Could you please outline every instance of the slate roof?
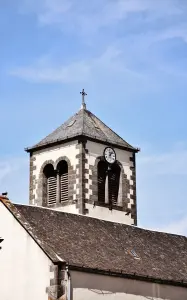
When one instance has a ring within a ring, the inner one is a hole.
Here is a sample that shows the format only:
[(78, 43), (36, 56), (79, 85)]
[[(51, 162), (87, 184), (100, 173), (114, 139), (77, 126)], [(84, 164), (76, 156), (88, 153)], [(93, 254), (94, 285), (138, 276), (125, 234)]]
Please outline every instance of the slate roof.
[[(110, 222), (83, 216), (60, 212), (50, 209), (32, 206), (20, 205), (13, 205), (20, 214), (28, 223), (33, 233), (40, 240), (42, 247), (49, 256), (54, 252), (71, 266), (80, 266), (89, 269), (100, 270), (108, 272), (109, 270), (118, 274), (123, 274), (143, 277), (172, 282), (184, 282), (181, 284), (187, 284), (187, 238), (183, 236), (152, 231), (143, 229), (133, 226)], [(136, 257), (132, 255), (131, 251), (135, 251)]]
[(108, 142), (114, 145), (118, 145), (122, 147), (126, 148), (132, 151), (139, 151), (129, 144), (119, 136), (99, 119), (93, 114), (89, 111), (85, 109), (81, 109), (74, 115), (70, 118), (63, 124), (50, 134), (38, 143), (32, 147), (25, 149), (28, 151), (36, 149), (45, 146), (49, 145), (75, 137), (84, 135), (85, 137), (104, 142)]

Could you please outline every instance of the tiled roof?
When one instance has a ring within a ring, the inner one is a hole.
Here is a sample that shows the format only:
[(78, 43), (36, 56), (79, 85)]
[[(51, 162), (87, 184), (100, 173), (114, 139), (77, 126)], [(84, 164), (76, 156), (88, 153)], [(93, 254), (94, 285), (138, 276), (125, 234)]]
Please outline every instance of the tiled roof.
[(108, 142), (114, 145), (118, 145), (133, 151), (137, 151), (137, 149), (133, 147), (125, 141), (93, 114), (89, 111), (85, 109), (81, 109), (74, 115), (70, 118), (53, 132), (43, 139), (38, 143), (32, 147), (25, 149), (28, 151), (35, 149), (58, 142), (63, 141), (67, 139), (82, 135), (100, 141), (104, 142)]
[(49, 209), (32, 206), (18, 205), (14, 205), (24, 219), (29, 223), (33, 233), (38, 237), (44, 250), (50, 255), (50, 253), (55, 253), (64, 260), (71, 266), (84, 266), (85, 268), (106, 271), (110, 270), (115, 273), (140, 276), (157, 279), (176, 282), (187, 282), (187, 238), (183, 236), (152, 231), (128, 225), (110, 222), (83, 216), (65, 213)]

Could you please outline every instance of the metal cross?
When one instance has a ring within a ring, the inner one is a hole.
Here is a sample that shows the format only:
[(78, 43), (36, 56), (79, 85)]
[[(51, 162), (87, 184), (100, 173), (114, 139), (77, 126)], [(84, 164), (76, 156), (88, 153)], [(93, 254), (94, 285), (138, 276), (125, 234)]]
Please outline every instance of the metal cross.
[(82, 108), (86, 109), (85, 97), (87, 94), (84, 90), (83, 88), (81, 93), (80, 91), (80, 93), (82, 96)]

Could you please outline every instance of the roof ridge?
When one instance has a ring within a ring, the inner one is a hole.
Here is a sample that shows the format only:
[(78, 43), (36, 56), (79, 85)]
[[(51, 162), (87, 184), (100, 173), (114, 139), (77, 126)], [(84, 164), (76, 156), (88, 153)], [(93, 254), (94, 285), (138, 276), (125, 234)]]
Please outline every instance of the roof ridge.
[(135, 228), (136, 231), (136, 229), (145, 231), (158, 233), (163, 234), (178, 236), (183, 237), (186, 239), (187, 239), (187, 236), (179, 234), (166, 232), (157, 230), (151, 229), (146, 228), (137, 226), (130, 224), (126, 224), (118, 222), (115, 221), (115, 222), (107, 220), (96, 218), (98, 217), (92, 217), (88, 215), (87, 216), (74, 213), (70, 213), (62, 211), (47, 207), (38, 206), (34, 205), (20, 204), (12, 204), (15, 206), (23, 206), (30, 207), (38, 209), (52, 211), (60, 215), (60, 214), (65, 215), (72, 215), (76, 216), (80, 218), (87, 218), (91, 219), (98, 220), (98, 222), (113, 224), (114, 226), (116, 225), (120, 226), (119, 225), (126, 227), (133, 228)]
[[(117, 136), (122, 140), (131, 148), (135, 150), (137, 149), (135, 148), (127, 142), (125, 141), (127, 140), (125, 140), (118, 134), (107, 125), (99, 118), (94, 114), (90, 111), (86, 110), (98, 120), (106, 127), (107, 127)], [(103, 130), (102, 131), (103, 133)]]
[[(101, 130), (103, 135), (105, 136), (106, 140), (108, 139), (106, 135), (102, 129), (98, 126), (92, 116), (94, 116), (94, 114), (93, 114), (89, 111), (86, 112), (90, 113), (90, 116), (89, 116), (92, 120), (95, 125), (97, 125), (99, 130)], [(104, 123), (103, 124), (106, 126)], [(102, 121), (101, 120), (101, 122), (102, 122)], [(108, 126), (107, 125), (107, 127), (108, 127)]]

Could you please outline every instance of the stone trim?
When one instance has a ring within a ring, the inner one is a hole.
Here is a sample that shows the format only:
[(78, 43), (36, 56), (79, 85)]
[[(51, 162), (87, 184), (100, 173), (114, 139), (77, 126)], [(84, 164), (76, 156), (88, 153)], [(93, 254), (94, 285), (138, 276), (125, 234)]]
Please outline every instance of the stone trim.
[(59, 162), (62, 161), (66, 161), (68, 165), (68, 171), (71, 166), (71, 164), (69, 158), (66, 156), (62, 156), (60, 157), (55, 161), (54, 165), (54, 169), (56, 170)]
[(92, 182), (90, 188), (92, 191), (92, 195), (90, 196), (89, 203), (93, 204), (93, 206), (94, 204), (95, 206), (98, 201), (98, 180), (97, 167), (100, 160), (104, 161), (104, 157), (102, 156), (100, 156), (96, 158), (94, 166), (90, 166), (90, 168), (92, 172), (91, 173), (93, 174), (89, 174), (89, 178), (91, 181)]
[(136, 157), (134, 152), (132, 155), (132, 157), (130, 157), (130, 162), (134, 163), (133, 164), (133, 165), (134, 166), (130, 167), (132, 174), (130, 178), (133, 182), (134, 183), (130, 185), (130, 190), (131, 188), (132, 194), (130, 196), (130, 197), (133, 201), (133, 204), (131, 206), (131, 215), (134, 220), (134, 225), (138, 226), (137, 225), (137, 203), (136, 186)]
[(123, 165), (117, 160), (116, 162), (119, 166), (121, 170), (122, 182), (121, 180), (122, 186), (122, 206), (124, 211), (128, 211), (128, 203), (130, 203), (130, 199), (128, 199), (128, 194), (130, 194), (130, 183), (127, 177), (127, 176), (124, 171)]
[(44, 188), (46, 184), (45, 179), (43, 173), (44, 168), (49, 164), (51, 164), (53, 167), (54, 169), (54, 161), (52, 160), (48, 160), (44, 162), (41, 167), (40, 170), (38, 181), (37, 192), (37, 200), (35, 202), (36, 205), (42, 206), (46, 207), (47, 205), (47, 194), (45, 192), (45, 188)]
[(85, 164), (88, 164), (88, 161), (86, 157), (86, 153), (88, 153), (88, 151), (86, 148), (86, 141), (79, 140), (77, 145), (76, 148), (79, 149), (79, 154), (76, 155), (76, 159), (78, 159), (78, 164), (76, 165), (76, 169), (80, 172), (77, 172), (76, 177), (76, 186), (76, 191), (78, 188), (79, 192), (76, 197), (77, 201), (76, 207), (78, 208), (80, 214), (86, 214), (87, 212), (87, 210), (85, 206), (86, 201), (86, 194), (88, 191), (85, 186), (86, 181), (85, 180)]
[[(94, 166), (90, 166), (90, 168), (92, 172), (92, 174), (89, 174), (89, 179), (90, 179), (92, 183), (91, 185), (92, 195), (91, 195), (89, 200), (88, 201), (89, 203), (94, 205), (95, 206), (100, 206), (109, 207), (109, 204), (106, 204), (106, 203), (103, 205), (98, 202), (98, 180), (97, 176), (98, 176), (97, 172), (97, 168), (99, 161), (104, 160), (104, 156), (100, 156), (96, 158)], [(117, 160), (116, 162), (119, 166), (121, 171), (122, 181), (121, 179), (122, 187), (122, 206), (120, 205), (114, 205), (113, 204), (112, 209), (115, 209), (128, 212), (128, 203), (130, 203), (130, 199), (128, 199), (128, 194), (130, 194), (130, 182), (127, 177), (127, 176), (124, 171), (124, 169), (121, 163)]]
[(50, 266), (49, 270), (51, 274), (50, 285), (46, 288), (46, 292), (48, 295), (48, 300), (58, 300), (62, 299), (63, 295), (65, 298), (66, 290), (66, 271), (65, 266), (62, 262), (61, 264), (55, 265), (54, 264)]
[(72, 202), (73, 200), (73, 196), (76, 192), (75, 188), (74, 190), (74, 186), (76, 183), (76, 172), (70, 162), (69, 158), (65, 157), (67, 156), (61, 156), (63, 157), (59, 157), (55, 162), (52, 160), (48, 160), (43, 163), (40, 169), (39, 177), (38, 181), (37, 194), (37, 200), (36, 204), (39, 205), (46, 207), (47, 206), (47, 196), (44, 191), (45, 190), (44, 187), (45, 183), (44, 180), (43, 171), (46, 165), (51, 164), (52, 164), (55, 171), (57, 171), (57, 166), (59, 162), (63, 160), (67, 162), (68, 166), (68, 201), (57, 203), (54, 205), (50, 205), (50, 207), (57, 207), (69, 205), (69, 201)]
[(32, 155), (34, 154), (30, 153), (30, 168), (29, 173), (30, 171), (29, 184), (29, 204), (33, 204), (33, 201), (35, 200), (34, 189), (36, 188), (35, 179), (36, 181), (36, 176), (34, 174), (34, 170), (36, 170), (36, 166), (34, 166), (34, 161), (37, 159)]

